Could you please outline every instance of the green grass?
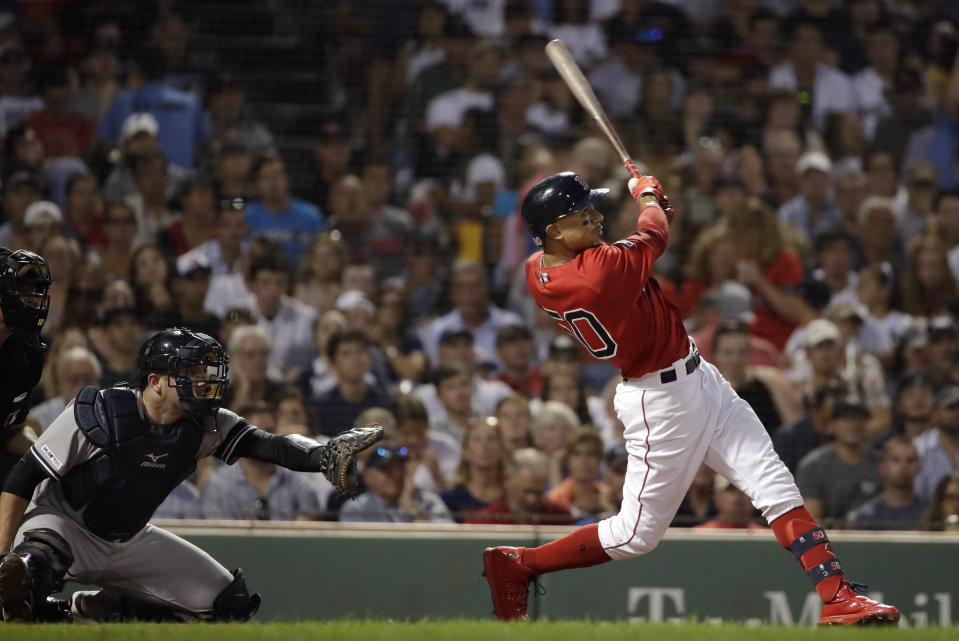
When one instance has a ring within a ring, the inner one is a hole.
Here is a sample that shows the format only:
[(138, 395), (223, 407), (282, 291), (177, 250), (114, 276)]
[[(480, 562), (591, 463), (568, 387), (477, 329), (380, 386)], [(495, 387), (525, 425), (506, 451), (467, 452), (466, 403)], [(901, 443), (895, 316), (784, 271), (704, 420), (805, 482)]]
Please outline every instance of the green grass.
[(522, 624), (464, 620), (460, 621), (429, 621), (414, 623), (397, 623), (386, 621), (351, 621), (278, 624), (190, 624), (186, 625), (140, 624), (24, 625), (0, 624), (0, 639), (22, 641), (188, 641), (303, 640), (310, 639), (408, 641), (452, 640), (457, 641), (495, 641), (500, 639), (520, 641), (577, 641), (585, 639), (636, 641), (645, 639), (659, 641), (749, 641), (758, 640), (781, 641), (804, 640), (881, 641), (888, 639), (915, 641), (952, 641), (959, 637), (959, 628), (898, 629), (894, 628), (807, 628), (765, 627), (749, 628), (733, 624), (714, 626), (694, 623), (672, 624), (641, 624), (586, 622), (567, 622)]

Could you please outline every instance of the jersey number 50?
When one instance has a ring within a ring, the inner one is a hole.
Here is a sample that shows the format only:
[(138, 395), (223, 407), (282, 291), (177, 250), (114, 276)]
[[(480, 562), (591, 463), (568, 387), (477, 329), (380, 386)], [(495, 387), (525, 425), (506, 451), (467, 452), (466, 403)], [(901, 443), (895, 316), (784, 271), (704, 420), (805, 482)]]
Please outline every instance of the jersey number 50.
[(564, 328), (568, 332), (580, 341), (593, 356), (599, 359), (609, 359), (616, 355), (618, 346), (611, 336), (609, 332), (592, 312), (584, 309), (575, 309), (561, 314), (544, 308), (545, 312)]

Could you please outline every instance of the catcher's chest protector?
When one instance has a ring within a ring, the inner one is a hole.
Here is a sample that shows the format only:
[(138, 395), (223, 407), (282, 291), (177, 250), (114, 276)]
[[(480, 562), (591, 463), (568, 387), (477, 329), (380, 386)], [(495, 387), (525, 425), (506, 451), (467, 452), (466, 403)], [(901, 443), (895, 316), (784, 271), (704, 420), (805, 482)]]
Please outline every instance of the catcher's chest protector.
[(71, 470), (61, 481), (64, 494), (72, 508), (80, 512), (87, 528), (101, 538), (112, 541), (125, 541), (144, 527), (155, 511), (172, 490), (191, 474), (196, 466), (196, 457), (203, 435), (202, 428), (188, 418), (167, 426), (158, 426), (140, 418), (135, 394), (131, 389), (113, 388), (101, 392), (90, 386), (81, 391), (76, 400), (75, 413), (79, 429), (101, 450), (93, 459)]

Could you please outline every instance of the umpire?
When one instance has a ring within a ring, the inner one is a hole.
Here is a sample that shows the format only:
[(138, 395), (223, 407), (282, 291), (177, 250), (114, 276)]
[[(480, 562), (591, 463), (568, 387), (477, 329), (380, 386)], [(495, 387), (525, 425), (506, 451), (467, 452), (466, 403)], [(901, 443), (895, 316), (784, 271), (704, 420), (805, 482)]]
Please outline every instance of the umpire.
[[(228, 358), (219, 343), (208, 335), (181, 329), (167, 329), (149, 338), (140, 349), (137, 361), (139, 389), (118, 387), (102, 390), (87, 386), (43, 433), (12, 470), (0, 496), (0, 597), (4, 621), (64, 620), (72, 615), (103, 621), (127, 619), (241, 621), (253, 616), (261, 603), (259, 595), (249, 593), (241, 569), (231, 572), (203, 551), (171, 533), (147, 523), (157, 507), (195, 468), (197, 459), (212, 455), (232, 465), (240, 456), (271, 462), (290, 469), (325, 473), (335, 487), (348, 494), (355, 492), (358, 479), (354, 454), (382, 437), (382, 426), (359, 427), (331, 439), (325, 446), (300, 436), (269, 434), (220, 406), (228, 378)], [(101, 590), (75, 592), (69, 604), (49, 598), (62, 588), (65, 578), (96, 586)], [(32, 496), (34, 508), (26, 512)]]
[(48, 293), (52, 280), (48, 264), (41, 256), (26, 250), (13, 251), (0, 247), (0, 349), (0, 443), (0, 488), (14, 466), (26, 452), (36, 438), (34, 432), (24, 424), (29, 409), (28, 405), (30, 393), (40, 380), (45, 358), (45, 348), (40, 339), (40, 333), (48, 314), (50, 300)]

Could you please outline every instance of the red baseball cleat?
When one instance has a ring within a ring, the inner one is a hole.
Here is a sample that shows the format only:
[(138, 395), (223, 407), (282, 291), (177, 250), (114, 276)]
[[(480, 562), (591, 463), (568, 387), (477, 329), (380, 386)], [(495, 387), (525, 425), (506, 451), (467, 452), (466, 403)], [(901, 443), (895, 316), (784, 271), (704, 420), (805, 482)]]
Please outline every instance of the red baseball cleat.
[(525, 548), (513, 547), (491, 547), (484, 551), (484, 574), (490, 587), (496, 616), (502, 620), (527, 620), (527, 610), (530, 581), (537, 575), (522, 563), (522, 553)]
[(865, 591), (868, 586), (843, 580), (836, 595), (830, 602), (823, 605), (818, 625), (896, 625), (900, 618), (900, 612), (896, 607), (879, 602), (857, 593)]

